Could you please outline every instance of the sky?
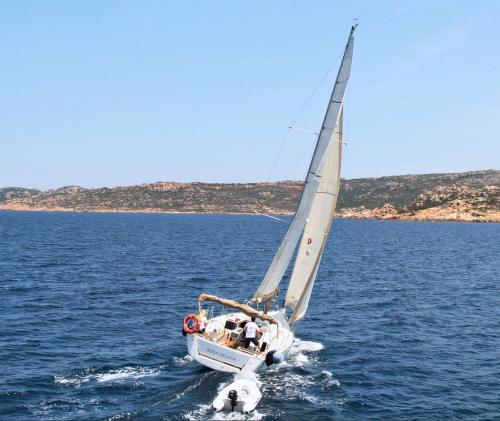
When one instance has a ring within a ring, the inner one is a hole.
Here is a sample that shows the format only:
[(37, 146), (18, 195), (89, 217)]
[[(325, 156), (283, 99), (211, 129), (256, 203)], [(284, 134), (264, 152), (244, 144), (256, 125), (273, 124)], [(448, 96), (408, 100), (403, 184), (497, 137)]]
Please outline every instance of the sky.
[(195, 1), (191, 2), (106, 0), (54, 1), (2, 0), (0, 12), (0, 186), (19, 186), (45, 189), (71, 185), (90, 187), (128, 185), (159, 181), (253, 182), (303, 178), (315, 139), (313, 134), (292, 130), (285, 139), (289, 123), (314, 132), (319, 129), (353, 19), (359, 18), (351, 77), (346, 98), (344, 135), (346, 142), (342, 175), (349, 178), (500, 168), (500, 2), (495, 0), (343, 1)]

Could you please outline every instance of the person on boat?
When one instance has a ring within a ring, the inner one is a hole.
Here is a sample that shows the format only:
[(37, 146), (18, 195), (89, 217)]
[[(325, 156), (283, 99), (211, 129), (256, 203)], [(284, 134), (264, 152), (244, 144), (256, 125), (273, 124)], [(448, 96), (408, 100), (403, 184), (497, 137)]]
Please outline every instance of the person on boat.
[(243, 331), (244, 335), (244, 344), (245, 348), (249, 347), (250, 343), (253, 343), (258, 349), (259, 345), (258, 338), (259, 332), (259, 328), (256, 322), (255, 321), (255, 317), (251, 317), (251, 321), (246, 323)]
[(205, 331), (207, 324), (208, 321), (206, 315), (206, 311), (204, 308), (202, 311), (201, 309), (199, 316), (198, 316), (200, 320), (200, 327), (198, 332), (203, 334)]

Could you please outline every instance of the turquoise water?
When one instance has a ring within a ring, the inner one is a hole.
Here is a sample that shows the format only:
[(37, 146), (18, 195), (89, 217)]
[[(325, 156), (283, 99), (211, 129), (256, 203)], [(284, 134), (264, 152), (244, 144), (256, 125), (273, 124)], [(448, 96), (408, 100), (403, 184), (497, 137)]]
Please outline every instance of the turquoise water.
[[(244, 301), (253, 294), (288, 224), (256, 216), (0, 212), (0, 419), (112, 420), (205, 419), (212, 416), (209, 406), (220, 388), (232, 380), (232, 375), (209, 371), (186, 357), (185, 340), (180, 333), (183, 316), (195, 308), (197, 297), (202, 291)], [(500, 419), (500, 224), (435, 223), (335, 220), (306, 319), (297, 325), (297, 340), (285, 363), (258, 375), (264, 397), (253, 417), (268, 420), (286, 419), (357, 420)]]

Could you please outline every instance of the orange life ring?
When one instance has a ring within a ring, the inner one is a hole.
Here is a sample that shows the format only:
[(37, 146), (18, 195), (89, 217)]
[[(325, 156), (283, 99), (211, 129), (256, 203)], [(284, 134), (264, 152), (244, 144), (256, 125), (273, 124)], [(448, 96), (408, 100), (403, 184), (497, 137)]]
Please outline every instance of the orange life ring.
[(198, 316), (194, 314), (189, 314), (191, 315), (187, 315), (184, 319), (184, 329), (186, 333), (192, 334), (198, 332), (201, 324)]

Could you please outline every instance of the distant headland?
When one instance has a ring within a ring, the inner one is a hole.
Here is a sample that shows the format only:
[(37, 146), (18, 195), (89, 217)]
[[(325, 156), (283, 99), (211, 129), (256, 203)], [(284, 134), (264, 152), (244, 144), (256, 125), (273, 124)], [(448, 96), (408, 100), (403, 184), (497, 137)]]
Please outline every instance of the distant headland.
[[(0, 188), (0, 210), (60, 211), (132, 212), (199, 213), (249, 213), (288, 214), (293, 213), (303, 187), (302, 182), (292, 181), (263, 183), (194, 183), (158, 182), (131, 186), (89, 189), (77, 186), (70, 186), (44, 191), (34, 189), (15, 187)], [(376, 178), (362, 178), (342, 181), (337, 209), (337, 217), (360, 219), (387, 219), (400, 220), (500, 222), (500, 170), (487, 170), (472, 172), (391, 176)]]

